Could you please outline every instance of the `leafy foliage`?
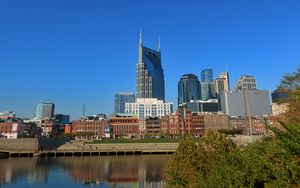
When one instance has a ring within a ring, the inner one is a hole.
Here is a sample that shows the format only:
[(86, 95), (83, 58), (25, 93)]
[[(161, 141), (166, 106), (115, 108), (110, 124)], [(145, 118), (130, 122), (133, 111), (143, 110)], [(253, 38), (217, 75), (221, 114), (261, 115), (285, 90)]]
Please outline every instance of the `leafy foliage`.
[(281, 81), (280, 88), (287, 88), (292, 90), (300, 87), (300, 64), (298, 68), (295, 72), (292, 72), (294, 73), (284, 75)]
[(239, 129), (233, 128), (235, 129), (229, 129), (231, 130), (225, 129), (220, 129), (218, 132), (222, 134), (229, 135), (233, 135), (234, 136), (236, 134), (241, 134), (243, 131), (243, 129)]

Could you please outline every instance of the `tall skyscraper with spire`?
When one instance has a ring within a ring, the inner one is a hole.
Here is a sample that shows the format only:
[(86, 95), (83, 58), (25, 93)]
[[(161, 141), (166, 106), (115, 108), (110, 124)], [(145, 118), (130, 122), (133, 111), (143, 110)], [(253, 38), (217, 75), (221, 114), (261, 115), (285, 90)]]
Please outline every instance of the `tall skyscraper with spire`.
[(156, 99), (165, 101), (165, 89), (164, 74), (161, 62), (161, 61), (160, 38), (158, 41), (158, 47), (157, 51), (143, 46), (142, 41), (142, 34), (140, 30), (139, 52), (138, 62), (136, 66), (136, 98), (158, 98)]

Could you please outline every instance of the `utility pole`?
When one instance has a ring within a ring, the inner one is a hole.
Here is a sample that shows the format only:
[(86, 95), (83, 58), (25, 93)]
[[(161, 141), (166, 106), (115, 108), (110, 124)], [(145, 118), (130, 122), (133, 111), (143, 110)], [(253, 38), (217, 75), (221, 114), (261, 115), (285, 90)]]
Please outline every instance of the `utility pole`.
[(250, 105), (249, 100), (248, 91), (247, 89), (243, 89), (244, 97), (245, 98), (246, 112), (248, 119), (248, 121), (250, 130), (249, 134), (250, 133), (251, 136), (252, 134), (252, 123), (251, 116)]

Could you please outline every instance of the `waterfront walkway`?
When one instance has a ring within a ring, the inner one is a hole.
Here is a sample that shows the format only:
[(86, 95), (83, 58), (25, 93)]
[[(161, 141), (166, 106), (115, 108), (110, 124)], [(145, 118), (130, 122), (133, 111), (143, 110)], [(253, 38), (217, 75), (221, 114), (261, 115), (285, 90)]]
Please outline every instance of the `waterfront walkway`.
[[(27, 139), (0, 139), (0, 158), (15, 157), (47, 157), (70, 156), (96, 156), (119, 155), (134, 155), (157, 154), (171, 154), (175, 152), (179, 144), (178, 142), (168, 143), (161, 143), (163, 142), (155, 143), (93, 143), (86, 141), (76, 141), (68, 142), (64, 139), (51, 139), (47, 140)], [(263, 135), (257, 135), (249, 136), (243, 135), (239, 135), (235, 137), (229, 137), (239, 146), (244, 146), (252, 142), (263, 138)]]
[(174, 153), (179, 143), (132, 143), (94, 144), (82, 141), (72, 142), (67, 142), (58, 146), (57, 148), (49, 147), (48, 148), (39, 146), (39, 150), (36, 149), (36, 144), (37, 144), (35, 139), (28, 139), (18, 140), (16, 139), (12, 141), (10, 140), (1, 141), (3, 142), (7, 141), (5, 145), (1, 145), (0, 150), (1, 156), (12, 157), (47, 157), (70, 156), (89, 156), (122, 155), (134, 155), (157, 154), (169, 154)]

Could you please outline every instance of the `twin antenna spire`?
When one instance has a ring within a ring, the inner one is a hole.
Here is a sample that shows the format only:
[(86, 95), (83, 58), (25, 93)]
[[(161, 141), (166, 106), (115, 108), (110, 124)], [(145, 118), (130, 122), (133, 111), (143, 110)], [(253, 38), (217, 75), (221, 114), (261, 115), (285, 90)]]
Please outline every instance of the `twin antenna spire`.
[[(140, 27), (140, 35), (139, 40), (139, 44), (142, 45), (142, 31)], [(158, 51), (160, 51), (160, 35), (158, 38)]]
[(142, 31), (140, 27), (140, 36), (139, 43), (141, 46), (142, 42)]

